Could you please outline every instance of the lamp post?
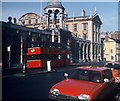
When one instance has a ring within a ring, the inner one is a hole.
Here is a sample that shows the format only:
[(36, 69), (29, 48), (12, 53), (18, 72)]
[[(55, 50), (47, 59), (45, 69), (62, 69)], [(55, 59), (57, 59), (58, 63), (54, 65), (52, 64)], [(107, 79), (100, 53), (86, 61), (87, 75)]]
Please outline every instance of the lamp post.
[(10, 68), (10, 66), (11, 62), (10, 64), (11, 56), (11, 46), (10, 44), (7, 48), (8, 54), (9, 52), (8, 59), (9, 62), (8, 63), (9, 70)]
[(23, 67), (23, 73), (26, 74), (26, 57), (27, 49), (26, 45), (27, 45), (26, 41), (27, 35), (26, 33), (21, 33), (21, 63)]

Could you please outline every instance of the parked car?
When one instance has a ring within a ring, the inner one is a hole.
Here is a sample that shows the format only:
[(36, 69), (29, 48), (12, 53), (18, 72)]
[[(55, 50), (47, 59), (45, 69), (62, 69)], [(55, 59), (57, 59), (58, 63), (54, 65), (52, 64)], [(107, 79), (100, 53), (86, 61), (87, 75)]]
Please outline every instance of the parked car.
[(116, 84), (114, 79), (112, 73), (111, 69), (104, 67), (99, 67), (86, 66), (82, 67), (79, 67), (75, 69), (71, 75), (69, 75), (66, 73), (64, 74), (66, 78), (66, 79), (59, 82), (53, 86), (51, 88), (49, 93), (49, 97), (52, 99), (61, 100), (71, 100), (69, 99), (78, 100), (91, 101), (97, 99), (97, 101), (103, 99), (111, 99), (111, 97), (116, 91)]
[(115, 82), (118, 83), (120, 83), (120, 62), (107, 62), (105, 65), (105, 67), (111, 68), (114, 79), (115, 77)]

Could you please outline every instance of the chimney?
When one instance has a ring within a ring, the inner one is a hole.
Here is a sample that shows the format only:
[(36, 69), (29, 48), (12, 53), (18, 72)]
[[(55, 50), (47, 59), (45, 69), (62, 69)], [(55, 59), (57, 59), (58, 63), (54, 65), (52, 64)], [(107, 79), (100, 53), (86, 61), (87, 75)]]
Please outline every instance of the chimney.
[(82, 9), (82, 16), (85, 17), (85, 11), (86, 10)]
[(92, 11), (90, 11), (90, 18), (92, 18)]
[(98, 14), (97, 13), (97, 8), (95, 7), (94, 15)]

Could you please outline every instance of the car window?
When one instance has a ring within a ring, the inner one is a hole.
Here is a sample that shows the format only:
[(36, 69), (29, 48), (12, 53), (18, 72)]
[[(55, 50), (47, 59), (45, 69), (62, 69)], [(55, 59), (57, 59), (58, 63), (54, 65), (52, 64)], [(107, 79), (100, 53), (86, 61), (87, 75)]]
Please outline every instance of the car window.
[(111, 70), (107, 70), (103, 72), (103, 80), (107, 78), (108, 79), (110, 80), (112, 77), (112, 71)]
[(120, 65), (116, 63), (107, 63), (105, 66), (105, 67), (117, 69), (117, 70), (120, 69)]
[(114, 69), (118, 69), (116, 70), (120, 69), (120, 65), (118, 64), (114, 64)]
[(82, 80), (94, 82), (99, 82), (97, 83), (101, 82), (101, 73), (96, 71), (90, 70), (85, 70), (79, 69), (81, 70), (75, 70), (70, 77), (71, 78), (73, 79)]
[(115, 67), (111, 64), (113, 63), (108, 63), (104, 66), (109, 68), (113, 68)]

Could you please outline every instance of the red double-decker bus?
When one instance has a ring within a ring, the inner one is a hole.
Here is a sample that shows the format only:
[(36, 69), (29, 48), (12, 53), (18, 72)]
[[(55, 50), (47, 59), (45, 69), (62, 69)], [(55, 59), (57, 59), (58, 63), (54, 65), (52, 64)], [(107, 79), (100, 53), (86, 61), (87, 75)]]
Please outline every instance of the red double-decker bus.
[[(70, 64), (70, 60), (69, 57), (70, 53), (68, 49), (64, 49), (59, 47), (52, 46), (48, 45), (50, 46), (48, 47), (37, 45), (35, 46), (33, 42), (32, 46), (34, 47), (28, 47), (27, 56), (27, 68), (43, 68), (47, 67), (47, 61), (51, 61), (51, 67), (59, 67), (63, 66), (68, 65)], [(53, 43), (51, 42), (51, 45), (55, 43)]]

